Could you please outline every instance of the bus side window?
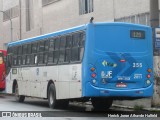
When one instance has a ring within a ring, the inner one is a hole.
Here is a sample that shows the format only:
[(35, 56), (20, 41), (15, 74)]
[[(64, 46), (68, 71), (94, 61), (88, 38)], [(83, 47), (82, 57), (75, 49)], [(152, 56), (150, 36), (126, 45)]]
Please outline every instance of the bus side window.
[(84, 53), (84, 49), (85, 39), (85, 33), (83, 32), (81, 33), (80, 34), (80, 43), (79, 44), (80, 46), (79, 50), (80, 54), (79, 52), (80, 58), (81, 61)]
[(70, 62), (71, 57), (71, 53), (72, 41), (72, 36), (70, 35), (69, 34), (66, 38), (66, 45), (65, 58), (65, 62)]
[(31, 54), (31, 44), (28, 44), (27, 49), (27, 54)]
[(74, 33), (73, 36), (73, 43), (72, 47), (79, 47), (80, 38), (80, 34), (78, 33)]
[(47, 64), (48, 60), (48, 52), (44, 53), (44, 64)]
[(37, 53), (37, 43), (33, 43), (32, 46), (31, 50), (33, 54), (34, 53)]
[(66, 36), (62, 36), (60, 39), (60, 48), (59, 59), (58, 63), (59, 61), (59, 64), (64, 63), (65, 56), (65, 52), (66, 40)]
[(48, 55), (48, 64), (52, 64), (53, 62), (53, 52), (49, 52)]
[(54, 39), (54, 43), (55, 41), (54, 45), (55, 43), (54, 48), (55, 46), (54, 50), (59, 50), (60, 42), (60, 41), (59, 37), (58, 37)]
[(22, 65), (25, 65), (26, 63), (26, 55), (23, 55), (22, 58)]
[(59, 51), (54, 51), (53, 54), (53, 63), (56, 64), (58, 63), (59, 57)]
[(45, 48), (44, 52), (45, 50), (44, 55), (44, 64), (47, 64), (48, 60), (48, 56), (49, 44), (50, 43), (49, 39), (46, 39), (44, 44), (45, 46), (44, 50)]
[(36, 54), (32, 54), (31, 57), (30, 65), (31, 64), (32, 65), (36, 65), (37, 63), (37, 55)]
[(22, 50), (22, 46), (21, 45), (17, 47), (18, 50), (17, 63), (18, 66), (21, 65), (21, 60)]
[(49, 40), (46, 40), (44, 44), (45, 46), (45, 51), (48, 51), (49, 49)]
[(18, 46), (18, 55), (21, 55), (22, 53), (22, 46)]
[(17, 65), (17, 55), (18, 51), (17, 48), (19, 47), (14, 47), (13, 50), (13, 58), (12, 61), (13, 59), (12, 63), (14, 67), (15, 66)]
[(44, 50), (44, 41), (40, 41), (39, 43), (38, 41), (38, 52), (43, 52)]
[(27, 44), (25, 44), (24, 46), (23, 44), (22, 50), (23, 48), (22, 52), (23, 50), (23, 55), (26, 54), (27, 54)]
[(32, 56), (28, 55), (26, 57), (26, 63), (28, 66), (31, 62), (31, 57)]
[(72, 44), (73, 42), (72, 46), (71, 57), (71, 61), (74, 62), (79, 61), (79, 42), (80, 40), (79, 33), (74, 33), (73, 36), (73, 40)]
[(43, 64), (44, 62), (44, 57), (43, 53), (40, 53), (38, 56), (38, 64)]
[(17, 47), (14, 47), (13, 50), (13, 54), (16, 55), (17, 55)]
[(54, 41), (55, 43), (54, 38), (50, 38), (49, 45), (49, 51), (53, 51), (54, 49)]
[(54, 46), (55, 46), (53, 54), (53, 63), (56, 64), (58, 63), (59, 57), (59, 53), (60, 41), (59, 37), (58, 37), (54, 39)]
[(80, 34), (80, 40), (79, 45), (80, 47), (84, 47), (85, 41), (85, 33), (83, 32), (81, 33)]
[(13, 56), (13, 66), (16, 66), (17, 64), (17, 56)]
[(49, 46), (48, 59), (48, 64), (53, 64), (53, 57), (54, 43), (55, 43), (54, 38), (50, 38), (49, 42)]

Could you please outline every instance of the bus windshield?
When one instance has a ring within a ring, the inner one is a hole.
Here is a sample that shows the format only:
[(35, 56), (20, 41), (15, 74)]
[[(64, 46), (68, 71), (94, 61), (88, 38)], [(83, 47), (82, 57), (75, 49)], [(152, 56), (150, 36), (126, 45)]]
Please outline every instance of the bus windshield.
[(95, 41), (96, 49), (101, 51), (114, 52), (147, 52), (146, 50), (148, 50), (147, 39), (148, 39), (145, 35), (145, 31), (142, 29), (138, 30), (133, 26), (132, 28), (125, 26), (102, 26), (100, 25), (95, 28), (96, 29), (95, 36)]
[(0, 53), (0, 65), (3, 64), (3, 53)]

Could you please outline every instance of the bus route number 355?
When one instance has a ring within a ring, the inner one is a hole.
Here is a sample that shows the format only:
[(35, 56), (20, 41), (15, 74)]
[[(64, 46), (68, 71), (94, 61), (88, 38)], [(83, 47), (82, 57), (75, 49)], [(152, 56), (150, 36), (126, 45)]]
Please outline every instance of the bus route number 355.
[(133, 63), (133, 68), (141, 68), (142, 67), (142, 63)]

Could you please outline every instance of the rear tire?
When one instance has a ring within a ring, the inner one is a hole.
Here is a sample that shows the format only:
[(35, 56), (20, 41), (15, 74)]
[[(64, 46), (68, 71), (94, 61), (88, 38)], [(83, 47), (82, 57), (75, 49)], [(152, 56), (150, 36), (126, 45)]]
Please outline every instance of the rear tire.
[(57, 104), (56, 95), (56, 90), (54, 84), (50, 84), (48, 92), (48, 99), (49, 107), (54, 109), (55, 107), (56, 109), (58, 102)]
[(15, 94), (14, 92), (16, 101), (20, 102), (24, 102), (25, 98), (25, 96), (21, 95), (19, 95), (18, 83), (17, 85), (16, 83), (15, 88)]
[(108, 110), (112, 105), (113, 100), (110, 98), (91, 98), (91, 101), (94, 108), (94, 110)]
[(69, 100), (57, 100), (56, 97), (56, 89), (54, 84), (52, 84), (49, 86), (48, 95), (48, 99), (49, 107), (53, 109), (56, 108), (67, 108), (69, 103)]

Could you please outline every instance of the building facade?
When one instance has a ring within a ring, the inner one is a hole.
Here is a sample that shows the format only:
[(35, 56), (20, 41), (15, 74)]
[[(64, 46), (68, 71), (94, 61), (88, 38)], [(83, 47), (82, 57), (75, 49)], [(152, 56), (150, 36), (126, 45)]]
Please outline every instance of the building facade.
[[(0, 0), (0, 49), (6, 49), (9, 42), (32, 37), (52, 32), (88, 23), (91, 17), (94, 17), (94, 22), (118, 22), (116, 21), (125, 22), (137, 23), (139, 24), (150, 25), (150, 0)], [(144, 103), (142, 99), (142, 103), (146, 104), (146, 102)], [(160, 74), (160, 70), (156, 70), (159, 72)], [(134, 102), (130, 102), (129, 105)], [(160, 86), (158, 89), (160, 90)], [(159, 58), (156, 59), (159, 60)], [(159, 62), (154, 62), (157, 63)]]
[[(5, 49), (8, 42), (27, 38), (40, 35), (47, 33), (72, 27), (79, 25), (88, 23), (91, 17), (94, 17), (94, 22), (110, 22), (117, 21), (137, 23), (149, 25), (149, 0), (0, 0), (0, 37), (0, 49)], [(10, 25), (12, 21), (12, 26)]]

